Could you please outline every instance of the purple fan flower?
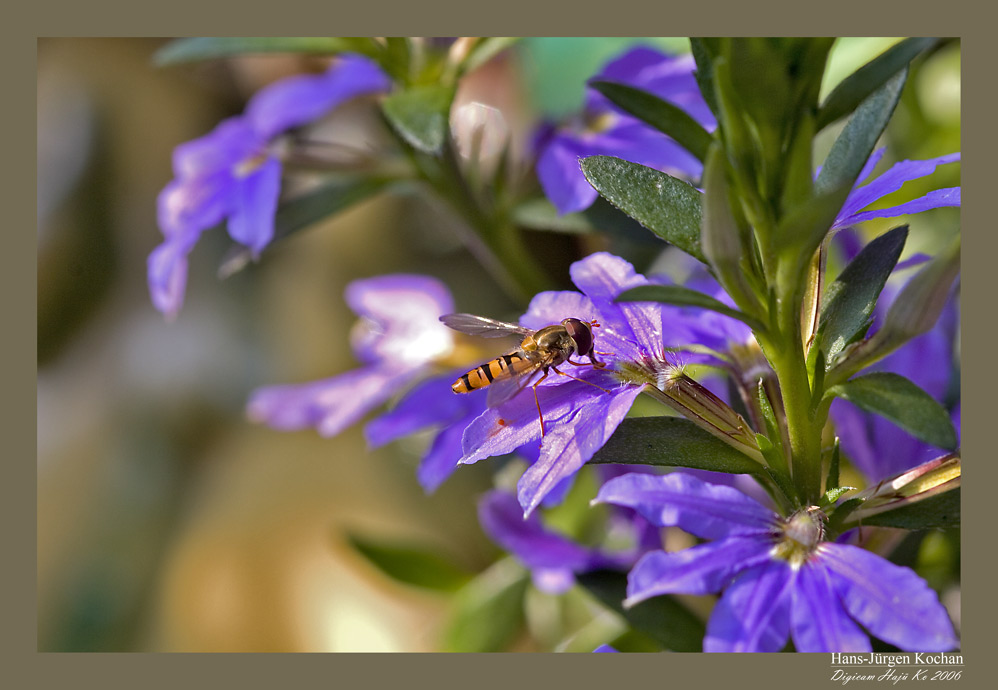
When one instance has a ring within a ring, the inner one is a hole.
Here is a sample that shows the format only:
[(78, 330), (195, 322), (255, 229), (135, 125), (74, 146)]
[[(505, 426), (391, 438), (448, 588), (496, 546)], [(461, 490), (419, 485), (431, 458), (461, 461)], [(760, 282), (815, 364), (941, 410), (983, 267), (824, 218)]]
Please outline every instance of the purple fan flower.
[(435, 491), (459, 466), (458, 462), (462, 456), (462, 437), (466, 426), (485, 410), (485, 396), (454, 395), (450, 385), (465, 370), (460, 370), (425, 380), (413, 387), (392, 410), (372, 420), (365, 428), (365, 435), (371, 447), (378, 447), (423, 429), (435, 428), (437, 432), (417, 470), (417, 477), (421, 486), (429, 493)]
[(644, 386), (622, 383), (613, 366), (639, 364), (651, 369), (669, 367), (664, 354), (665, 342), (678, 344), (692, 342), (692, 334), (679, 316), (681, 310), (654, 303), (614, 303), (614, 297), (624, 290), (650, 282), (622, 258), (599, 252), (571, 265), (571, 278), (581, 292), (543, 292), (534, 297), (520, 324), (535, 330), (571, 317), (586, 321), (597, 320), (600, 326), (594, 330), (596, 348), (608, 366), (604, 368), (562, 366), (573, 379), (551, 374), (537, 389), (538, 404), (527, 390), (498, 406), (484, 411), (464, 430), (462, 463), (469, 464), (488, 457), (506, 454), (542, 436), (537, 403), (543, 414), (547, 431), (542, 440), (538, 459), (520, 478), (517, 497), (528, 516), (547, 494), (586, 463), (614, 432)]
[(632, 507), (658, 526), (677, 526), (708, 542), (679, 552), (655, 551), (644, 556), (629, 574), (626, 606), (663, 594), (722, 594), (708, 622), (704, 650), (710, 652), (774, 652), (782, 649), (791, 635), (798, 652), (868, 651), (872, 648), (867, 633), (907, 651), (952, 651), (958, 643), (949, 617), (933, 591), (914, 572), (853, 545), (824, 541), (823, 516), (815, 509), (804, 509), (785, 519), (731, 487), (709, 484), (682, 472), (661, 476), (642, 474), (624, 475), (605, 484), (594, 501)]
[(483, 528), (493, 541), (511, 553), (524, 565), (530, 569), (535, 586), (542, 591), (552, 594), (564, 593), (574, 585), (576, 573), (599, 569), (626, 569), (633, 564), (640, 552), (635, 549), (629, 552), (613, 553), (580, 545), (544, 527), (536, 512), (524, 520), (523, 511), (514, 495), (495, 489), (486, 494), (479, 503), (479, 519)]
[(358, 55), (344, 55), (323, 74), (294, 76), (269, 85), (252, 97), (242, 115), (226, 119), (207, 135), (178, 146), (173, 155), (174, 179), (161, 192), (158, 199), (158, 222), (165, 239), (148, 257), (148, 281), (154, 306), (170, 318), (175, 317), (182, 305), (186, 283), (187, 257), (203, 231), (228, 218), (228, 234), (237, 242), (251, 249), (255, 257), (269, 244), (274, 234), (274, 220), (280, 189), (281, 165), (277, 139), (284, 132), (319, 119), (345, 101), (356, 96), (388, 90), (391, 82), (375, 63)]
[(917, 213), (935, 208), (961, 206), (961, 187), (937, 189), (908, 202), (886, 208), (866, 211), (862, 210), (882, 198), (900, 189), (904, 183), (932, 174), (939, 165), (960, 161), (960, 152), (925, 160), (907, 160), (896, 163), (890, 169), (862, 187), (858, 186), (869, 176), (883, 156), (886, 149), (882, 148), (873, 153), (862, 170), (853, 189), (848, 196), (834, 222), (832, 229), (843, 228), (872, 218), (888, 218)]
[[(702, 163), (670, 137), (622, 111), (594, 89), (589, 89), (582, 124), (557, 129), (548, 127), (538, 138), (537, 174), (546, 195), (561, 214), (587, 209), (595, 200), (598, 193), (586, 180), (579, 166), (579, 158), (595, 155), (610, 155), (667, 172), (698, 179), (702, 171)], [(638, 47), (610, 62), (592, 79), (616, 82), (647, 91), (683, 109), (710, 131), (716, 127), (716, 121), (702, 97), (693, 74), (695, 63), (691, 56), (669, 56), (647, 47)]]
[[(252, 420), (282, 430), (293, 430), (314, 427), (324, 436), (334, 436), (428, 372), (430, 364), (450, 354), (453, 348), (453, 333), (439, 322), (439, 316), (453, 311), (453, 300), (445, 286), (431, 277), (414, 275), (389, 275), (349, 283), (345, 292), (346, 303), (361, 317), (360, 328), (352, 331), (353, 349), (362, 367), (328, 379), (302, 384), (267, 387), (255, 391), (248, 405), (248, 415)], [(452, 403), (451, 396), (440, 396), (438, 401), (443, 408)]]

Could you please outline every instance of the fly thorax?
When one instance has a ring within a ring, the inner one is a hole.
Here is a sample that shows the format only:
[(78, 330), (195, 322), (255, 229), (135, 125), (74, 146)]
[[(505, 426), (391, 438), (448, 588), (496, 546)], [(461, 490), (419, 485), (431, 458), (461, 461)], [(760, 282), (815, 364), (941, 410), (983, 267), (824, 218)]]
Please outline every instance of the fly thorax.
[(566, 356), (575, 351), (576, 347), (574, 340), (570, 337), (564, 327), (560, 326), (548, 326), (535, 333), (533, 337), (536, 342), (537, 347), (542, 350), (563, 352)]

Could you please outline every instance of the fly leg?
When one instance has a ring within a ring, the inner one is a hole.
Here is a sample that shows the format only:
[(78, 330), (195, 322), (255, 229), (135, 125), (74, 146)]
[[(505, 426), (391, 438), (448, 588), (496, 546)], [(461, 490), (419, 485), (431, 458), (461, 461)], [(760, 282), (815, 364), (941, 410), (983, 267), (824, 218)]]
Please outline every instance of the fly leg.
[(596, 353), (594, 350), (593, 354), (588, 355), (590, 359), (590, 363), (578, 362), (572, 361), (570, 357), (566, 358), (567, 362), (575, 366), (591, 366), (596, 369), (601, 369), (606, 367), (606, 363), (600, 361), (595, 358), (595, 354), (612, 354), (610, 353)]
[[(610, 393), (610, 391), (596, 384), (563, 372), (553, 366), (550, 368), (558, 374), (597, 388), (603, 392)], [(582, 362), (581, 364), (577, 364), (577, 366), (588, 366)], [(576, 364), (568, 359), (569, 363)], [(547, 374), (545, 371), (545, 377)]]
[(545, 429), (544, 422), (537, 394), (537, 388), (540, 384), (548, 375), (548, 369), (544, 368), (542, 376), (532, 387), (539, 418), (542, 435), (542, 439), (545, 434)]

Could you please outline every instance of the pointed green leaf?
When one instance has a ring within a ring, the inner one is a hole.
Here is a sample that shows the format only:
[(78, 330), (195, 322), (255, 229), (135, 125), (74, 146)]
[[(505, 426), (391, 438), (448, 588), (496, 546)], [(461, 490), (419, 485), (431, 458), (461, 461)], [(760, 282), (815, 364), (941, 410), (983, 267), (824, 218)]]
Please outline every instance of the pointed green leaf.
[(309, 37), (192, 37), (172, 41), (157, 51), (153, 59), (156, 64), (161, 66), (245, 54), (268, 53), (298, 53), (330, 55), (342, 52), (357, 52), (371, 56), (377, 53), (377, 45), (369, 38)]
[(434, 154), (440, 151), (447, 133), (450, 107), (455, 93), (453, 87), (434, 84), (414, 87), (388, 95), (382, 102), (382, 108), (387, 118), (396, 131), (411, 145), (422, 152)]
[(863, 518), (861, 524), (913, 530), (951, 528), (960, 526), (961, 504), (961, 492), (959, 486), (957, 488), (939, 493), (919, 501), (908, 503), (901, 503), (898, 508), (877, 513)]
[(855, 487), (850, 487), (837, 487), (827, 490), (820, 500), (819, 506), (823, 508), (836, 504), (835, 503), (838, 499), (847, 492), (855, 490)]
[(828, 381), (833, 382), (842, 381), (858, 371), (883, 358), (911, 339), (931, 329), (940, 315), (948, 299), (951, 286), (959, 272), (961, 240), (959, 234), (946, 249), (920, 269), (916, 275), (909, 280), (889, 308), (882, 327), (872, 337), (849, 346), (842, 354), (838, 362), (828, 373)]
[(840, 444), (839, 437), (836, 436), (834, 440), (831, 458), (830, 459), (828, 473), (825, 485), (826, 491), (830, 491), (840, 486)]
[(938, 43), (939, 39), (919, 37), (907, 39), (893, 46), (846, 78), (829, 94), (819, 109), (817, 126), (819, 130), (851, 112), (864, 100), (907, 65), (914, 57)]
[(704, 257), (699, 244), (701, 212), (701, 193), (691, 185), (654, 169), (610, 156), (591, 156), (581, 160), (581, 167), (588, 181), (603, 197), (657, 235), (701, 261)]
[(949, 245), (921, 269), (904, 287), (895, 299), (887, 313), (883, 326), (873, 338), (885, 346), (896, 347), (910, 339), (928, 331), (935, 325), (949, 297), (950, 289), (960, 270), (960, 253), (961, 239), (958, 235)]
[[(864, 410), (885, 417), (921, 440), (938, 447), (953, 450), (957, 445), (957, 437), (948, 413), (937, 401), (911, 381), (900, 375), (888, 372), (878, 372), (854, 378), (830, 388), (829, 394), (848, 400)], [(937, 363), (926, 363), (931, 367)]]
[(699, 160), (704, 161), (713, 138), (701, 125), (684, 110), (646, 91), (623, 84), (603, 81), (593, 81), (588, 85), (601, 93), (621, 109), (671, 137)]
[(548, 199), (533, 199), (520, 204), (513, 209), (512, 216), (515, 223), (519, 226), (533, 230), (572, 234), (589, 234), (600, 233), (613, 237), (622, 239), (631, 244), (661, 247), (659, 240), (639, 223), (629, 216), (613, 206), (602, 197), (598, 197), (590, 207), (581, 212), (561, 214)]
[(454, 591), (466, 583), (471, 579), (471, 575), (447, 558), (427, 548), (401, 543), (392, 543), (354, 535), (348, 535), (349, 544), (384, 574), (401, 583), (438, 591)]
[(668, 595), (651, 598), (625, 610), (622, 603), (626, 596), (627, 579), (625, 573), (607, 570), (590, 572), (577, 575), (578, 582), (600, 602), (623, 617), (634, 629), (648, 635), (670, 650), (680, 652), (694, 652), (701, 651), (705, 628), (701, 620), (673, 597)]
[(764, 435), (760, 433), (755, 433), (755, 440), (768, 466), (764, 469), (779, 488), (787, 497), (793, 495), (793, 487), (790, 478), (786, 472), (786, 461), (778, 448)]
[(786, 455), (781, 428), (767, 392), (764, 380), (760, 378), (756, 388), (757, 399), (769, 442), (772, 447), (772, 451), (763, 451), (768, 463), (772, 469), (776, 470), (785, 477), (789, 476), (789, 470), (786, 459)]
[(761, 468), (759, 464), (687, 419), (676, 417), (658, 416), (625, 419), (608, 441), (589, 462), (596, 464), (641, 464), (661, 466), (682, 467), (738, 474), (759, 472)]
[(872, 315), (879, 296), (902, 252), (908, 233), (908, 226), (899, 226), (879, 236), (866, 245), (826, 290), (819, 322), (819, 343), (824, 354), (827, 369), (842, 350), (863, 328)]
[[(863, 504), (863, 500), (859, 498), (850, 498), (834, 506), (831, 510), (827, 526), (828, 533), (833, 536), (841, 534), (846, 528), (845, 526), (850, 515)], [(829, 510), (825, 510), (827, 515)]]
[(696, 63), (695, 77), (702, 95), (713, 113), (718, 117), (719, 111), (714, 88), (713, 57), (717, 50), (716, 39), (691, 37), (690, 41), (692, 54)]
[(661, 285), (646, 285), (627, 290), (616, 297), (615, 302), (627, 302), (648, 301), (690, 307), (698, 307), (714, 311), (739, 320), (756, 330), (764, 330), (764, 325), (757, 320), (731, 307), (708, 295), (686, 287)]
[(733, 199), (727, 177), (728, 163), (721, 142), (715, 142), (710, 147), (704, 167), (703, 184), (705, 191), (702, 210), (700, 244), (703, 254), (718, 280), (735, 302), (743, 309), (757, 314), (764, 313), (757, 291), (752, 287), (763, 283), (760, 276), (755, 274), (755, 265), (752, 259), (754, 253), (748, 233), (748, 228), (736, 218), (737, 203)]
[(499, 652), (505, 650), (522, 628), (524, 619), (524, 598), (530, 579), (529, 573), (510, 557), (497, 562), (466, 585), (456, 594), (453, 602), (454, 608), (443, 635), (442, 650), (449, 652)]
[[(281, 240), (320, 221), (330, 218), (352, 206), (372, 196), (386, 188), (393, 181), (388, 178), (352, 178), (331, 183), (287, 202), (278, 209), (275, 220), (275, 237), (268, 246), (268, 250)], [(223, 260), (218, 272), (220, 278), (226, 278), (243, 269), (252, 259), (252, 253), (250, 249), (241, 245), (235, 245)]]
[(815, 182), (816, 191), (824, 192), (842, 187), (851, 188), (869, 157), (876, 143), (890, 119), (898, 102), (907, 77), (907, 69), (903, 69), (864, 101), (855, 112), (834, 143)]
[(798, 258), (794, 265), (794, 276), (798, 275), (805, 269), (831, 228), (837, 215), (851, 190), (851, 185), (842, 184), (838, 187), (821, 191), (815, 186), (816, 195), (803, 204), (788, 210), (781, 220), (777, 229), (780, 248), (794, 252)]

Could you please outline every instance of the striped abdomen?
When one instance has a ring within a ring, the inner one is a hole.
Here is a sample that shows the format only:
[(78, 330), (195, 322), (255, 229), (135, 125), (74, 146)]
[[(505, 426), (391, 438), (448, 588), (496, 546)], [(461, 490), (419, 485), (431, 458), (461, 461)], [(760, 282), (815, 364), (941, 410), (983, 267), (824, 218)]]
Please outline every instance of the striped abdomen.
[(535, 368), (535, 365), (518, 352), (513, 352), (496, 358), (464, 374), (452, 384), (452, 390), (456, 393), (467, 393), (487, 386), (497, 379), (505, 379)]

